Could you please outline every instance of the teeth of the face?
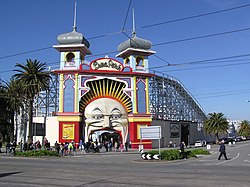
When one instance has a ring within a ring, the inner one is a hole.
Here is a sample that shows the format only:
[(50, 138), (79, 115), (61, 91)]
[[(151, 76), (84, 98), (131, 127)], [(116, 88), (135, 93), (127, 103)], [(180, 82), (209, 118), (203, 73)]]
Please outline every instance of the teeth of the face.
[(124, 145), (127, 139), (128, 132), (128, 128), (124, 126), (123, 127), (122, 129), (123, 133), (122, 131), (123, 137), (123, 143)]

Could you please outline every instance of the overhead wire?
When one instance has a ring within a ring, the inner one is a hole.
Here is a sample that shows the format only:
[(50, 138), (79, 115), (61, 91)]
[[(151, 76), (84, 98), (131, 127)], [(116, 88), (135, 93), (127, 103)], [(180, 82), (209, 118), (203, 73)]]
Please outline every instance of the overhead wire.
[(250, 27), (246, 28), (240, 29), (235, 30), (227, 31), (219, 33), (217, 33), (206, 35), (194, 37), (188, 38), (183, 39), (179, 40), (172, 41), (159, 43), (158, 44), (154, 44), (151, 46), (158, 46), (163, 45), (176, 43), (181, 42), (185, 42), (187, 41), (201, 39), (211, 37), (223, 35), (229, 34), (233, 33), (246, 31), (250, 30)]
[(133, 0), (130, 0), (126, 14), (122, 28), (122, 31), (123, 33), (126, 23), (129, 12), (132, 1)]
[[(200, 39), (205, 38), (222, 35), (246, 31), (250, 29), (250, 28), (244, 28), (242, 29), (228, 31), (220, 33), (216, 33), (208, 35), (201, 36), (189, 38), (178, 40), (166, 42), (158, 43), (159, 44), (154, 44), (151, 46), (157, 46), (187, 41)], [(238, 7), (236, 7), (219, 11), (193, 16), (185, 18), (182, 18), (178, 19), (151, 25), (140, 27), (141, 28), (146, 28), (175, 22), (180, 21), (191, 19), (208, 15), (210, 15), (214, 14), (231, 10), (233, 10), (250, 6), (250, 4), (249, 4)], [(124, 30), (125, 26), (132, 0), (130, 2), (124, 22), (123, 27), (121, 31), (111, 33), (103, 35), (90, 38), (88, 38), (89, 40), (98, 38), (103, 37), (111, 36), (112, 35), (124, 33), (128, 38), (131, 38), (125, 32), (130, 30), (132, 29)], [(23, 52), (11, 55), (0, 57), (0, 60), (6, 58), (17, 56), (25, 54), (31, 53), (48, 49), (53, 48), (51, 45), (50, 47), (46, 47), (28, 51)], [(246, 64), (250, 64), (248, 63), (240, 63), (236, 64), (220, 65), (215, 66), (203, 67), (194, 68), (190, 68), (175, 70), (168, 70), (171, 71), (179, 71), (193, 69), (200, 69), (216, 67), (225, 66), (239, 65)], [(158, 56), (159, 55), (153, 55), (157, 58), (167, 63), (167, 66), (172, 66), (188, 64), (197, 64), (200, 62), (188, 62), (180, 64), (172, 64), (164, 59)], [(117, 53), (119, 51), (112, 51), (110, 52), (102, 53), (84, 57), (87, 58), (109, 54)], [(5, 71), (1, 71), (0, 73), (10, 72), (14, 70), (7, 70)], [(50, 64), (54, 64), (59, 62), (50, 62), (52, 63), (47, 63)], [(237, 55), (240, 56), (246, 56), (244, 55)], [(249, 54), (245, 55), (249, 57)], [(225, 57), (228, 58), (232, 58), (230, 57)], [(162, 66), (158, 67), (161, 68)]]
[[(142, 29), (156, 26), (181, 21), (197, 18), (210, 15), (216, 14), (229, 11), (235, 10), (248, 7), (250, 6), (250, 4), (247, 4), (222, 10), (206, 13), (192, 16), (182, 18), (174, 19), (176, 20), (171, 20), (153, 24), (147, 25), (141, 27), (135, 28), (138, 29)], [(121, 34), (128, 31), (130, 31), (133, 29), (124, 30), (128, 14), (132, 1), (133, 0), (130, 0), (130, 1), (127, 12), (122, 29), (121, 31), (113, 32), (108, 34), (104, 34), (88, 38), (87, 38), (88, 40), (100, 38), (109, 36), (117, 34)], [(49, 47), (40, 48), (33, 50), (23, 52), (9, 55), (0, 57), (0, 61), (2, 59), (8, 58), (30, 53), (45, 50), (50, 48), (54, 48), (51, 46), (47, 46)], [(181, 41), (173, 41), (170, 43), (175, 42), (173, 43), (180, 42)], [(164, 45), (162, 44), (154, 44), (157, 45)], [(189, 38), (188, 40), (190, 40)]]
[(230, 92), (219, 94), (221, 93), (216, 94), (218, 93), (213, 93), (210, 95), (206, 96), (194, 97), (197, 99), (205, 99), (217, 97), (223, 97), (233, 95), (247, 94), (250, 93), (250, 90), (246, 90), (244, 91)]
[(244, 4), (246, 5), (237, 6), (239, 7), (234, 7), (226, 9), (216, 11), (212, 12), (205, 13), (201, 14), (188, 17), (180, 18), (173, 20), (157, 23), (153, 24), (140, 27), (140, 28), (144, 29), (142, 28), (147, 28), (161, 25), (166, 24), (182, 21), (192, 19), (206, 16), (220, 13), (234, 10), (248, 7), (250, 6), (250, 4)]
[[(228, 61), (229, 60), (225, 61), (221, 61), (221, 60), (232, 59), (237, 58), (250, 56), (250, 54), (243, 54), (241, 55), (236, 55), (223, 57), (208, 59), (195, 61), (191, 61), (182, 63), (170, 64), (170, 66), (178, 66), (187, 65), (191, 65), (212, 63), (218, 63), (229, 62), (232, 60)], [(155, 69), (162, 68), (166, 67), (166, 65), (162, 65), (160, 66), (156, 66), (149, 68), (151, 69)], [(237, 60), (237, 59), (233, 61), (241, 61), (244, 59), (239, 59)], [(246, 60), (245, 58), (244, 60)]]
[[(189, 38), (178, 40), (166, 42), (158, 43), (159, 44), (154, 44), (151, 46), (156, 46), (170, 44), (175, 43), (188, 41), (193, 40), (205, 38), (210, 37), (217, 36), (221, 35), (234, 33), (239, 32), (250, 30), (250, 26), (249, 28), (247, 28), (235, 30), (219, 33), (216, 33), (208, 35), (201, 36)], [(44, 50), (46, 50), (54, 47), (51, 46), (50, 47), (46, 47), (33, 50), (23, 52), (10, 55), (0, 57), (0, 60), (3, 59), (18, 56), (25, 54), (27, 54)], [(109, 54), (113, 54), (119, 52), (117, 51), (111, 51), (109, 52), (97, 54), (95, 54), (85, 57), (87, 58)], [(153, 55), (165, 62), (169, 63), (170, 66), (172, 64), (162, 58), (156, 55)], [(131, 38), (126, 33), (122, 33), (124, 34), (128, 37)]]
[(219, 65), (209, 66), (201, 67), (191, 68), (187, 68), (179, 69), (171, 70), (161, 71), (164, 72), (172, 72), (181, 71), (188, 70), (203, 69), (207, 69), (211, 68), (224, 67), (232, 66), (245, 65), (250, 64), (250, 60), (249, 62), (239, 63), (229, 64)]

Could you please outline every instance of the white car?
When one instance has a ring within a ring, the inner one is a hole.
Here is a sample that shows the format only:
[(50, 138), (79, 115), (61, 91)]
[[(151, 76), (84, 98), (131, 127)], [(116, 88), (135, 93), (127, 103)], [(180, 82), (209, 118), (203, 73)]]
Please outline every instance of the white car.
[(195, 143), (195, 147), (201, 147), (206, 146), (206, 141), (202, 140), (204, 141), (198, 140), (200, 141), (196, 141)]

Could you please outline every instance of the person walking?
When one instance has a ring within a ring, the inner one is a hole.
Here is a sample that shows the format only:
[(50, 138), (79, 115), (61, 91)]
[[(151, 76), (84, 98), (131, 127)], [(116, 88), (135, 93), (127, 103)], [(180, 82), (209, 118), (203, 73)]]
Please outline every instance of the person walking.
[(220, 154), (218, 158), (219, 161), (221, 157), (223, 154), (225, 159), (225, 160), (229, 160), (228, 159), (226, 155), (226, 148), (224, 142), (224, 141), (223, 139), (220, 143), (220, 145), (219, 150)]
[(9, 141), (6, 143), (6, 155), (10, 153), (10, 151), (11, 145)]
[(125, 151), (127, 152), (128, 151), (129, 143), (127, 140), (125, 143)]
[(16, 147), (17, 145), (15, 140), (13, 140), (12, 145), (12, 149), (14, 156), (16, 152)]
[(185, 143), (183, 140), (180, 145), (180, 154), (181, 158), (186, 159), (188, 158), (187, 155), (185, 151)]
[(1, 152), (2, 145), (2, 141), (0, 139), (0, 154), (2, 151)]
[(55, 152), (56, 150), (59, 156), (60, 148), (60, 144), (56, 141), (54, 145)]
[(83, 141), (81, 139), (78, 145), (78, 149), (82, 151), (83, 151)]

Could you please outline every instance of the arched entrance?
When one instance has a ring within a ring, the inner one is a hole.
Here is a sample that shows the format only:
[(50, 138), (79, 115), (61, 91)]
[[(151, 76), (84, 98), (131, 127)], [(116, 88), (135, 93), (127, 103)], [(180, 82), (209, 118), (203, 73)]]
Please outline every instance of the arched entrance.
[[(103, 141), (99, 138), (114, 140), (111, 142), (115, 142), (123, 144), (127, 141), (128, 133), (128, 115), (132, 110), (132, 103), (130, 97), (122, 90), (126, 87), (126, 83), (123, 82), (105, 78), (106, 79), (96, 79), (87, 81), (86, 85), (89, 89), (81, 98), (79, 104), (80, 108), (80, 112), (84, 114), (85, 134), (85, 141), (90, 138), (95, 141), (96, 140), (101, 143)], [(105, 129), (105, 132), (100, 130)], [(109, 131), (106, 130), (109, 129)], [(120, 136), (117, 135), (120, 134)]]
[(106, 129), (93, 130), (89, 135), (89, 140), (94, 142), (96, 141), (103, 144), (108, 142), (112, 142), (113, 145), (115, 142), (120, 143), (122, 142), (122, 137), (121, 132), (118, 131), (113, 129), (106, 128)]

